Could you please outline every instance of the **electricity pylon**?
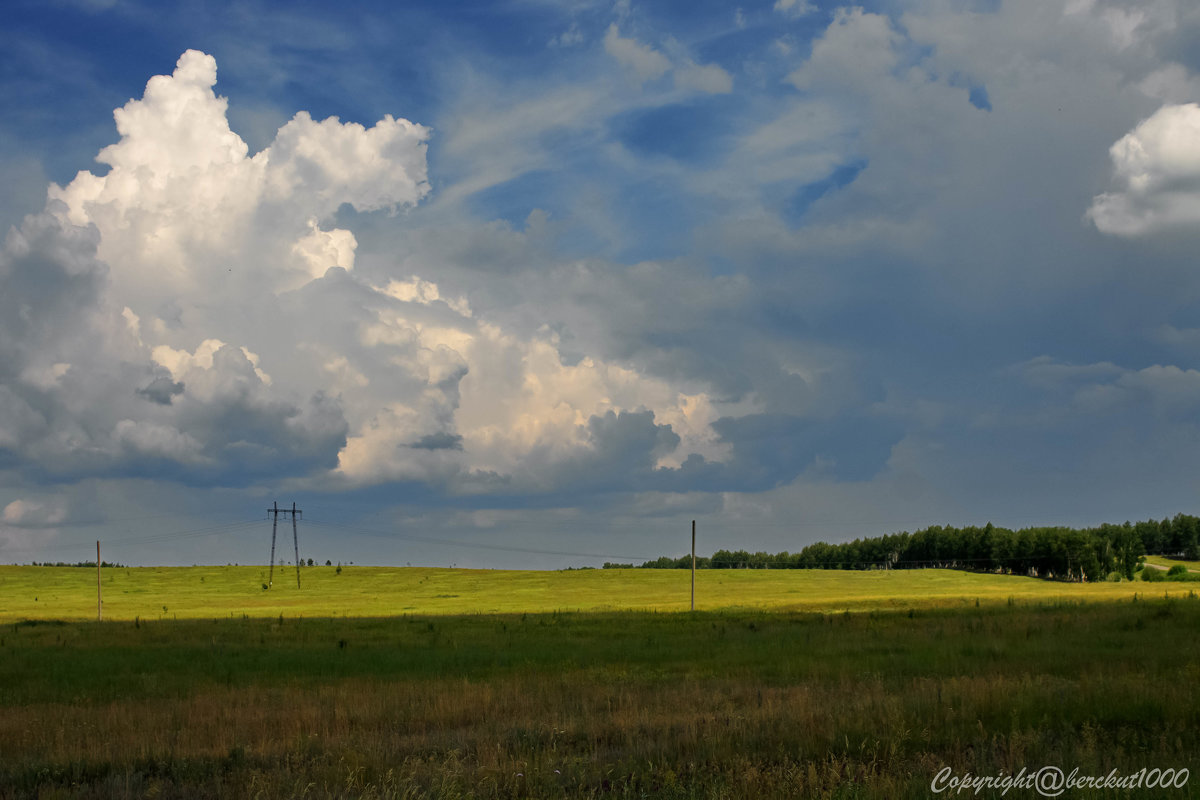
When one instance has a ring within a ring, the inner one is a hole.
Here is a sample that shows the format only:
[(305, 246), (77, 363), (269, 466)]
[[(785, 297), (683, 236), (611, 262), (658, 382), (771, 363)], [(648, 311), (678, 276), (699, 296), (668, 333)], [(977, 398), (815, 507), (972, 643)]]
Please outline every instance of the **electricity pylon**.
[(276, 501), (266, 512), (273, 517), (272, 534), (271, 557), (268, 587), (273, 586), (273, 573), (277, 524), (279, 514), (290, 515), (292, 523), (296, 565), (297, 585), (300, 589), (300, 564), (298, 552), (298, 544), (297, 521), (302, 515), (302, 511), (298, 510), (294, 501), (291, 509), (280, 509)]

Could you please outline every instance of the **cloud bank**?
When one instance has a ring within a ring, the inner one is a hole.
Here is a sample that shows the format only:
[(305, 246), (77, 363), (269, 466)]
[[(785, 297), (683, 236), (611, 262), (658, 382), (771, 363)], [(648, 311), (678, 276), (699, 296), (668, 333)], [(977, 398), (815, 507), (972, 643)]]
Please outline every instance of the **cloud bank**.
[[(238, 32), (219, 15), (153, 15), (152, 29), (172, 57), (199, 42), (221, 61), (190, 51), (171, 72), (158, 54), (90, 44), (64, 50), (57, 8), (17, 7), (4, 63), (17, 79), (1, 85), (0, 174), (10, 178), (5, 217), (41, 210), (13, 228), (0, 255), (0, 505), (107, 502), (113, 519), (129, 507), (260, 508), (257, 496), (276, 491), (427, 530), (529, 541), (574, 536), (573, 514), (631, 546), (659, 529), (655, 556), (699, 513), (766, 550), (944, 522), (1086, 524), (1187, 510), (1199, 417), (1200, 291), (1189, 246), (1197, 218), (1200, 12), (1181, 0), (1006, 0), (966, 3), (912, 1), (863, 7), (772, 1), (755, 7), (519, 3), (468, 16), (423, 3), (395, 5), (366, 24), (317, 5), (280, 12), (238, 7)], [(129, 23), (142, 0), (127, 0), (105, 19), (126, 47), (146, 36)], [(7, 531), (29, 540), (55, 532), (15, 505)], [(63, 522), (63, 538), (95, 538)]]
[[(0, 454), (34, 469), (46, 480), (76, 480), (95, 475), (153, 475), (192, 483), (240, 485), (290, 476), (354, 486), (418, 480), (451, 492), (548, 491), (569, 482), (604, 484), (618, 474), (669, 472), (689, 459), (719, 460), (729, 452), (712, 425), (722, 414), (709, 396), (592, 356), (564, 360), (552, 331), (523, 335), (475, 314), (463, 296), (443, 296), (437, 284), (415, 275), (397, 276), (377, 285), (355, 273), (356, 234), (334, 222), (344, 205), (357, 212), (406, 213), (430, 193), (425, 160), (430, 129), (389, 115), (370, 127), (298, 113), (255, 155), (227, 123), (227, 101), (215, 94), (216, 61), (206, 53), (187, 51), (171, 74), (151, 78), (143, 95), (114, 112), (119, 139), (96, 156), (106, 173), (81, 172), (65, 186), (51, 185), (46, 208), (10, 233), (0, 260), (0, 293), (5, 313), (0, 328)], [(645, 73), (644, 51), (619, 48)]]

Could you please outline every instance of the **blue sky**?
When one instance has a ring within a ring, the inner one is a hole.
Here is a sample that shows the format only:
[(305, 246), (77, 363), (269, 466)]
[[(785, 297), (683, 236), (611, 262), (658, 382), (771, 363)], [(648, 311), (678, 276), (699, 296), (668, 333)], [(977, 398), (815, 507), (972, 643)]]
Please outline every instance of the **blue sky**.
[(586, 2), (273, 4), (73, 2), (11, 4), (0, 46), (0, 221), (8, 231), (0, 274), (0, 560), (82, 560), (99, 538), (126, 564), (265, 561), (267, 504), (297, 502), (305, 511), (303, 550), (321, 561), (550, 567), (649, 558), (686, 549), (691, 519), (699, 520), (702, 551), (738, 547), (775, 551), (935, 524), (1090, 524), (1195, 511), (1200, 412), (1200, 284), (1193, 257), (1200, 227), (1200, 13), (1181, 0), (1147, 4), (1095, 0), (695, 3)]

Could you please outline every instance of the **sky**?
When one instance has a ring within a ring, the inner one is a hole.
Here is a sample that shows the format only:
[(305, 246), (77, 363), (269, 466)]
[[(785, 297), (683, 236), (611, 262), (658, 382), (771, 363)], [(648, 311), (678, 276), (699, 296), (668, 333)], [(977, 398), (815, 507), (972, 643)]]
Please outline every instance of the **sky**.
[(1200, 7), (1186, 0), (880, 0), (876, 3), (534, 0), (450, 3), (181, 2), (170, 6), (136, 0), (16, 0), (0, 30), (0, 347), (0, 562), (77, 561), (95, 556), (128, 564), (266, 563), (273, 503), (301, 509), (300, 556), (336, 562), (493, 568), (592, 566), (686, 553), (696, 519), (698, 549), (784, 550), (935, 525), (1089, 525), (1197, 512), (1200, 471)]

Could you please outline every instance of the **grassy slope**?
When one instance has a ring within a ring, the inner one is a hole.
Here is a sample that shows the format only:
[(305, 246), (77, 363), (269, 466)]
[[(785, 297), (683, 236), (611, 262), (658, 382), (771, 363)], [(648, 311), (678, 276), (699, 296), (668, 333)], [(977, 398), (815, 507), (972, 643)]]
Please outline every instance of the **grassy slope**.
[[(206, 618), (252, 616), (322, 617), (439, 614), (638, 610), (677, 611), (688, 609), (691, 579), (687, 570), (490, 571), (425, 568), (345, 567), (339, 576), (333, 567), (304, 568), (301, 589), (295, 586), (295, 571), (277, 570), (273, 589), (262, 591), (267, 569), (258, 566), (218, 567), (110, 568), (102, 570), (105, 619)], [(1186, 595), (1194, 587), (1157, 584), (1151, 590), (1143, 583), (1068, 584), (1025, 578), (936, 570), (883, 571), (763, 570), (710, 570), (697, 573), (697, 605), (698, 609), (747, 608), (783, 610), (854, 610), (1006, 603), (1010, 598), (1019, 601), (1128, 599), (1135, 593)], [(88, 620), (96, 614), (96, 575), (94, 569), (0, 566), (0, 622), (30, 619)]]
[(1190, 570), (1200, 570), (1200, 561), (1189, 561), (1173, 559), (1160, 556), (1147, 556), (1145, 562), (1167, 568), (1179, 564), (1186, 566)]

